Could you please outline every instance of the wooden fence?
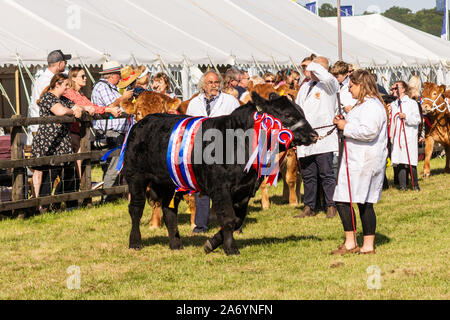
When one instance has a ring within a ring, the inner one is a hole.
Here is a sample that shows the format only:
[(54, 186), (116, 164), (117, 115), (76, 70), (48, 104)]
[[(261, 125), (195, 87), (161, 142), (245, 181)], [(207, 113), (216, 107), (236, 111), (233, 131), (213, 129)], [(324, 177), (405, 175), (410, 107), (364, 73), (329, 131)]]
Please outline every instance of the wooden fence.
[[(92, 131), (91, 132), (92, 120), (106, 119), (106, 116), (97, 115), (92, 117), (84, 113), (81, 119), (76, 119), (72, 116), (60, 116), (36, 118), (28, 118), (18, 115), (8, 119), (0, 119), (0, 127), (11, 127), (11, 160), (0, 160), (0, 169), (11, 169), (12, 185), (12, 192), (11, 197), (12, 201), (0, 202), (0, 212), (30, 208), (73, 200), (83, 200), (83, 204), (91, 207), (92, 201), (92, 197), (108, 195), (116, 195), (128, 192), (128, 186), (124, 185), (102, 189), (91, 190), (91, 177), (92, 161), (100, 160), (105, 155), (107, 151), (91, 151)], [(37, 125), (53, 123), (72, 123), (75, 121), (81, 122), (81, 128), (80, 132), (81, 138), (80, 149), (80, 153), (24, 159), (24, 147), (23, 143), (25, 134), (22, 128), (31, 125)], [(53, 165), (65, 162), (74, 162), (77, 160), (82, 160), (80, 183), (80, 191), (74, 192), (42, 197), (28, 198), (28, 193), (24, 192), (26, 180), (26, 167)], [(111, 155), (118, 155), (121, 150), (116, 150)], [(126, 114), (119, 118), (128, 118)]]

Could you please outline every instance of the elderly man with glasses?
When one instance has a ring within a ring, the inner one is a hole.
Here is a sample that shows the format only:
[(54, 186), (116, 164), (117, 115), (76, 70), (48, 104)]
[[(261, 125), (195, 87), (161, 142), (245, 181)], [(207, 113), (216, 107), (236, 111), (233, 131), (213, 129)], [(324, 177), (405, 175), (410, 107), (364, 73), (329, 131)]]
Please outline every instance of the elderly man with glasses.
[[(190, 116), (201, 117), (217, 117), (231, 114), (234, 110), (240, 106), (239, 102), (234, 96), (222, 92), (223, 84), (222, 77), (213, 70), (208, 70), (202, 77), (199, 82), (198, 87), (200, 94), (191, 101), (187, 109), (186, 114)], [(195, 222), (196, 226), (193, 231), (193, 233), (203, 233), (208, 231), (210, 208), (210, 198), (204, 195), (200, 197), (198, 193), (195, 196), (196, 207)]]

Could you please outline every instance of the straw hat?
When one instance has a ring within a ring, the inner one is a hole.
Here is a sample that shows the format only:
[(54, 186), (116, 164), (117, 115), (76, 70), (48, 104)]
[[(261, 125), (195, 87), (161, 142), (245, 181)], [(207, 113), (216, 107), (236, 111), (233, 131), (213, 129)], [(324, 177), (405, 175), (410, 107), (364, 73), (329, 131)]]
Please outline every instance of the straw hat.
[(141, 75), (142, 71), (137, 68), (133, 70), (134, 69), (130, 66), (126, 66), (120, 70), (121, 75), (121, 79), (118, 84), (117, 87), (120, 89), (125, 88), (132, 83)]
[(101, 72), (98, 73), (100, 74), (106, 74), (120, 72), (121, 67), (119, 62), (115, 61), (108, 61), (104, 63), (102, 67), (103, 67), (103, 71)]

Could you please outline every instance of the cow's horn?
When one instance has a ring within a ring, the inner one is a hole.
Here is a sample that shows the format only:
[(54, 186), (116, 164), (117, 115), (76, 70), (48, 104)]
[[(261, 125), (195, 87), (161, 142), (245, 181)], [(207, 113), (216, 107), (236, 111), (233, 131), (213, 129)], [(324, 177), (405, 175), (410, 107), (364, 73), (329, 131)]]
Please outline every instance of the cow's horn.
[(258, 112), (262, 112), (262, 108), (260, 106), (256, 105), (256, 108)]

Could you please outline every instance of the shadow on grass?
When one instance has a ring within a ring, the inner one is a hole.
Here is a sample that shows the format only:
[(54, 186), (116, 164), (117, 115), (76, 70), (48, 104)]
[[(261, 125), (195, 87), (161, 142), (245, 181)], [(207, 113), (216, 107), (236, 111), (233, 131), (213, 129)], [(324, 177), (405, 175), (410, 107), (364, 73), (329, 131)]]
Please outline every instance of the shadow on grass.
[[(390, 242), (391, 240), (390, 238), (383, 234), (377, 233), (375, 235), (375, 246), (381, 246)], [(362, 244), (363, 242), (363, 233), (362, 235), (361, 233), (357, 235), (357, 239), (358, 243)]]
[(431, 169), (430, 172), (430, 176), (438, 175), (443, 174), (445, 174), (445, 168), (433, 168), (435, 169)]
[[(237, 246), (241, 249), (249, 246), (264, 245), (268, 245), (282, 243), (304, 241), (316, 241), (320, 242), (322, 239), (312, 235), (296, 236), (292, 235), (283, 238), (273, 237), (269, 237), (250, 239), (235, 239)], [(182, 237), (182, 242), (184, 247), (203, 247), (206, 240), (211, 237), (204, 235), (196, 235), (194, 236), (186, 237)], [(143, 247), (156, 245), (169, 246), (169, 242), (168, 237), (164, 236), (156, 236), (143, 239)]]

